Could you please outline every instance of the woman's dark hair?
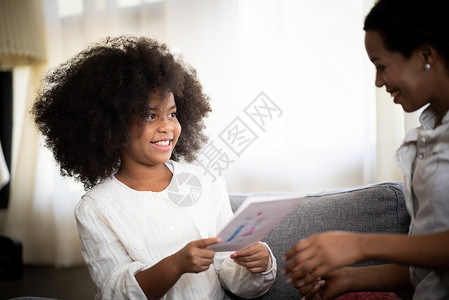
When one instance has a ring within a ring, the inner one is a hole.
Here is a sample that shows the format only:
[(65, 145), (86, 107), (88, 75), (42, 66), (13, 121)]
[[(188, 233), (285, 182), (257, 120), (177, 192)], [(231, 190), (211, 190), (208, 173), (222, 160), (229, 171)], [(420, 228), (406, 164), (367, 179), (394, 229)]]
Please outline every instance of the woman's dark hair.
[(429, 44), (435, 47), (444, 58), (449, 71), (449, 1), (445, 0), (379, 0), (366, 17), (364, 27), (364, 31), (373, 30), (379, 32), (383, 39), (385, 47), (389, 50), (402, 53), (405, 57), (409, 57), (420, 45)]
[(128, 144), (128, 133), (131, 122), (144, 123), (150, 94), (159, 91), (172, 91), (177, 108), (177, 117), (182, 127), (182, 133), (172, 155), (173, 160), (183, 159), (190, 162), (194, 160), (198, 152), (207, 139), (203, 132), (204, 126), (203, 120), (211, 110), (209, 99), (204, 93), (196, 75), (196, 71), (172, 55), (166, 45), (144, 37), (121, 36), (114, 38), (107, 38), (87, 48), (47, 74), (32, 109), (36, 124), (45, 138), (46, 145), (53, 153), (56, 160), (60, 165), (61, 175), (70, 176), (82, 182), (87, 189), (115, 173), (119, 169), (121, 150)]

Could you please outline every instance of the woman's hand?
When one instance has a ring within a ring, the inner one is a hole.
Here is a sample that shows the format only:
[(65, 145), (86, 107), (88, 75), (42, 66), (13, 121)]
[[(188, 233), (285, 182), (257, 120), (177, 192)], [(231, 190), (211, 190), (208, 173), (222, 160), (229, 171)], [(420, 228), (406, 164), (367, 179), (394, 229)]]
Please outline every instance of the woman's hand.
[(288, 281), (293, 282), (297, 288), (316, 282), (319, 277), (324, 278), (324, 275), (337, 268), (353, 264), (364, 260), (363, 252), (361, 249), (362, 235), (354, 233), (344, 232), (327, 232), (318, 235), (314, 235), (297, 243), (290, 249), (286, 253), (283, 260), (287, 262), (283, 270), (283, 275), (288, 275)]
[[(336, 269), (330, 272), (323, 277), (318, 278), (317, 280), (311, 283), (298, 288), (299, 292), (303, 295), (305, 299), (310, 300), (322, 300), (333, 299), (349, 291), (350, 285), (349, 273), (354, 269), (346, 267)], [(293, 284), (296, 286), (294, 281)]]
[(259, 242), (247, 248), (239, 250), (233, 253), (230, 257), (238, 264), (248, 269), (249, 272), (254, 273), (260, 273), (266, 271), (268, 267), (269, 257), (269, 252), (265, 244)]

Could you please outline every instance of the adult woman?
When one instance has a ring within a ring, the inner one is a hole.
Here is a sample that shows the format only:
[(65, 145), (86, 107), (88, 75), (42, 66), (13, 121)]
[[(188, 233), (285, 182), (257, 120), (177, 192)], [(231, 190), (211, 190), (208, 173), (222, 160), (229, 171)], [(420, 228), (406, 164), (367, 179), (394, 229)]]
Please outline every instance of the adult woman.
[[(286, 254), (287, 263), (284, 270), (294, 284), (307, 298), (318, 296), (327, 299), (352, 291), (389, 291), (414, 288), (414, 299), (449, 299), (449, 113), (449, 19), (447, 15), (449, 5), (448, 1), (388, 0), (379, 0), (367, 16), (364, 24), (366, 52), (377, 69), (376, 87), (384, 87), (392, 95), (394, 103), (401, 105), (406, 112), (411, 112), (427, 106), (420, 119), (422, 126), (410, 132), (397, 152), (397, 161), (404, 174), (407, 206), (412, 219), (409, 235), (360, 234), (337, 232), (329, 232), (313, 236), (294, 245)], [(391, 262), (391, 264), (357, 269), (343, 267), (369, 259), (378, 259)]]

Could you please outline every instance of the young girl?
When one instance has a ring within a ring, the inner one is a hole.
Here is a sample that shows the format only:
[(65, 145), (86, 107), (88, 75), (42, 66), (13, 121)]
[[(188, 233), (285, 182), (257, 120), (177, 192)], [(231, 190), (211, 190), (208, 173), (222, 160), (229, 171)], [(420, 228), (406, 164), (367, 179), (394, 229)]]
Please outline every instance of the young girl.
[(242, 297), (256, 297), (266, 292), (275, 280), (276, 262), (267, 245), (260, 243), (233, 253), (214, 253), (208, 246), (221, 241), (215, 235), (233, 217), (225, 185), (222, 180), (212, 183), (200, 170), (190, 164), (206, 139), (203, 133), (203, 118), (211, 111), (208, 99), (203, 93), (194, 70), (174, 58), (167, 47), (147, 38), (122, 36), (114, 39), (109, 38), (88, 48), (54, 70), (49, 74), (33, 108), (36, 123), (46, 139), (46, 143), (60, 165), (62, 174), (78, 178), (89, 190), (78, 204), (75, 211), (83, 256), (98, 291), (95, 299), (224, 299), (226, 289)]
[[(449, 86), (449, 2), (437, 0), (379, 0), (366, 18), (364, 28), (366, 32), (365, 43), (367, 53), (377, 70), (375, 86), (384, 87), (392, 95), (394, 103), (401, 105), (405, 112), (413, 112), (427, 105), (420, 119), (422, 126), (410, 132), (397, 152), (397, 161), (405, 176), (405, 192), (408, 209), (412, 219), (409, 235), (358, 234), (354, 233), (330, 232), (316, 235), (297, 243), (284, 255), (287, 262), (283, 271), (306, 298), (316, 297), (330, 299), (350, 291), (391, 291), (414, 288), (414, 299), (449, 299)], [(375, 259), (392, 262), (391, 264), (362, 268), (341, 268), (367, 259)]]

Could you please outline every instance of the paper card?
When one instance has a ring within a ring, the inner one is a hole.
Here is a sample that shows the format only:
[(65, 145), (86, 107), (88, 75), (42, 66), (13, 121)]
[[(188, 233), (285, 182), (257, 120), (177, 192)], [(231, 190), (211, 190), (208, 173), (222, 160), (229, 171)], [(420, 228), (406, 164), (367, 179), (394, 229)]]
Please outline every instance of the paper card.
[(212, 245), (208, 247), (218, 252), (223, 251), (234, 251), (248, 247), (264, 238), (299, 202), (304, 196), (290, 194), (274, 195), (248, 197), (241, 205), (229, 223), (216, 235), (222, 239), (221, 243)]

